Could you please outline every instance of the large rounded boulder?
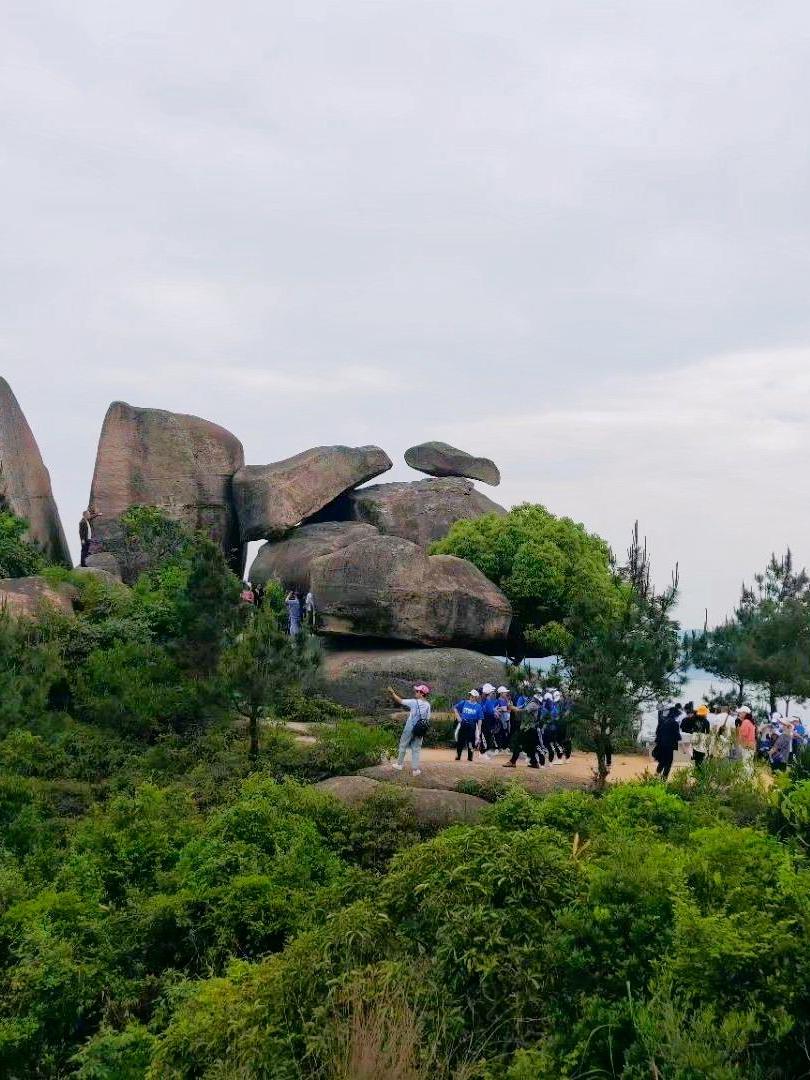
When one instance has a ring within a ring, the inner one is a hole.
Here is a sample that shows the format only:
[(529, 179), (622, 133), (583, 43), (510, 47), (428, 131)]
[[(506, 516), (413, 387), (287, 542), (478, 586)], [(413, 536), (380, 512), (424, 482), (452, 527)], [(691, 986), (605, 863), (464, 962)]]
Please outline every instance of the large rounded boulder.
[(260, 549), (250, 569), (249, 581), (262, 584), (274, 579), (279, 581), (288, 589), (306, 593), (310, 587), (310, 570), (312, 562), (315, 558), (335, 552), (360, 540), (379, 535), (374, 527), (363, 523), (347, 522), (324, 522), (302, 526), (281, 540), (265, 543)]
[(378, 791), (395, 789), (410, 806), (418, 824), (431, 829), (437, 829), (459, 823), (473, 824), (478, 822), (483, 812), (489, 804), (483, 799), (457, 791), (407, 786), (403, 784), (394, 785), (366, 776), (348, 776), (330, 778), (314, 786), (330, 794), (348, 806), (355, 806), (363, 802)]
[(244, 554), (232, 499), (232, 477), (244, 462), (243, 446), (233, 434), (212, 422), (193, 416), (156, 409), (135, 407), (123, 402), (114, 402), (109, 408), (102, 427), (89, 503), (98, 515), (94, 525), (94, 537), (104, 550), (116, 554), (122, 539), (121, 516), (130, 506), (153, 506), (162, 510), (172, 519), (206, 533), (221, 546), (233, 569), (241, 575), (244, 565)]
[(52, 585), (41, 576), (34, 576), (0, 579), (0, 610), (16, 618), (36, 618), (44, 607), (52, 607), (64, 614), (72, 614), (74, 610), (74, 603), (78, 598), (78, 589), (66, 583)]
[(327, 446), (313, 448), (278, 462), (260, 466), (250, 465), (240, 469), (234, 478), (234, 494), (243, 541), (278, 537), (303, 520), (315, 514), (334, 499), (390, 469), (392, 464), (385, 452), (376, 446), (349, 447), (345, 446)]
[(397, 640), (429, 645), (452, 645), (501, 652), (508, 634), (512, 616), (511, 607), (505, 595), (469, 561), (446, 555), (428, 556), (422, 547), (401, 538), (381, 535), (356, 542), (331, 554), (312, 559), (309, 582), (317, 605), (319, 629), (322, 633)]
[(501, 477), (499, 470), (492, 460), (484, 457), (477, 457), (443, 442), (429, 441), (409, 448), (404, 455), (406, 463), (415, 470), (437, 477), (462, 477), (479, 480), (491, 486), (499, 486)]
[(322, 675), (330, 698), (356, 710), (370, 714), (391, 711), (392, 703), (388, 690), (389, 685), (402, 695), (409, 696), (415, 683), (426, 682), (435, 694), (458, 701), (472, 688), (489, 682), (496, 686), (505, 680), (504, 664), (496, 658), (471, 650), (456, 648), (344, 648), (327, 643), (323, 656)]
[(28, 525), (26, 538), (40, 548), (48, 561), (68, 566), (72, 564), (64, 532), (52, 491), (50, 477), (29, 424), (8, 382), (0, 377), (0, 505), (26, 521)]
[(475, 519), (489, 513), (505, 514), (505, 509), (475, 489), (471, 481), (463, 478), (433, 478), (413, 482), (393, 483), (368, 486), (352, 492), (330, 504), (318, 516), (317, 520), (351, 520), (372, 524), (384, 534), (405, 539), (426, 546), (445, 537), (454, 523), (461, 520)]

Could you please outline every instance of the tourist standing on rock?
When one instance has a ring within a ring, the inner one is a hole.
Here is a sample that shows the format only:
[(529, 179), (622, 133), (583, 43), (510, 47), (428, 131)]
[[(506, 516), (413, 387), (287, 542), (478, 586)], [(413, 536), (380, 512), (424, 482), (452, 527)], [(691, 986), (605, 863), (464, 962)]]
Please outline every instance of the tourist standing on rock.
[(285, 603), (288, 615), (288, 628), (290, 636), (295, 636), (301, 631), (301, 606), (299, 600), (294, 591), (289, 591), (285, 599)]
[(314, 595), (310, 589), (306, 594), (304, 604), (305, 621), (309, 630), (314, 633), (316, 628), (316, 608)]
[(671, 708), (667, 712), (657, 727), (653, 756), (657, 762), (656, 772), (665, 780), (669, 777), (673, 762), (674, 755), (678, 747), (681, 737), (677, 711)]
[(93, 524), (95, 520), (99, 515), (90, 508), (88, 508), (82, 514), (79, 524), (79, 533), (81, 546), (80, 567), (86, 567), (87, 563), (87, 559), (90, 553), (93, 533)]
[(474, 749), (479, 726), (483, 720), (483, 712), (480, 702), (480, 693), (474, 689), (469, 692), (466, 699), (459, 702), (454, 706), (453, 711), (458, 723), (456, 735), (456, 761), (460, 760), (463, 752), (466, 748), (468, 761), (472, 763)]
[(414, 686), (414, 697), (403, 699), (389, 686), (389, 692), (397, 704), (410, 711), (401, 735), (397, 762), (392, 763), (391, 767), (398, 771), (403, 769), (406, 755), (409, 748), (411, 753), (412, 775), (417, 776), (421, 775), (420, 758), (423, 737), (427, 730), (431, 715), (431, 707), (427, 698), (430, 693), (430, 687), (421, 683)]

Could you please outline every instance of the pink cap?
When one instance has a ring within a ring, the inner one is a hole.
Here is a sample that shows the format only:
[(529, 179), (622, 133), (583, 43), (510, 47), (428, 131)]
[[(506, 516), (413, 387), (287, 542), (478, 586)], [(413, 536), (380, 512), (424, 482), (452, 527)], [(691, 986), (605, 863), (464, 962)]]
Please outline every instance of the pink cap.
[(425, 684), (421, 683), (414, 686), (414, 691), (419, 692), (426, 695), (430, 693), (430, 688)]

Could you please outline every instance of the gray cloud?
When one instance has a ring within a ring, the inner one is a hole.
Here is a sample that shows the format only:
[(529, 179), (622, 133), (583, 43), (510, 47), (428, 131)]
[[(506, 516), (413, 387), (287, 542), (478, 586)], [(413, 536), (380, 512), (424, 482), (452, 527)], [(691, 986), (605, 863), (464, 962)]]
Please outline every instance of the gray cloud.
[(682, 561), (685, 622), (698, 622), (706, 605), (717, 618), (733, 603), (739, 581), (788, 541), (807, 559), (805, 502), (797, 485), (807, 404), (810, 138), (803, 115), (810, 83), (806, 62), (807, 8), (795, 0), (769, 12), (747, 0), (605, 5), (454, 0), (273, 4), (40, 2), (6, 4), (0, 17), (0, 194), (5, 212), (0, 219), (0, 361), (40, 439), (69, 531), (86, 499), (100, 419), (111, 398), (205, 414), (240, 434), (251, 461), (270, 460), (322, 441), (381, 442), (393, 455), (419, 438), (448, 436), (497, 457), (509, 501), (539, 500), (600, 530), (621, 550), (635, 516), (649, 534), (659, 571)]

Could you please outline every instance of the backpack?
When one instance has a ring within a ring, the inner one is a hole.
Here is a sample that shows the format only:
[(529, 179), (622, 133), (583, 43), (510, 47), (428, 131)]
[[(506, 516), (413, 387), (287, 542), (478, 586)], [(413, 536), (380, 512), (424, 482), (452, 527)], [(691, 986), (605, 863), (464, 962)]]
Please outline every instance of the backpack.
[(417, 712), (418, 716), (412, 730), (412, 737), (422, 738), (428, 732), (430, 725), (430, 713), (428, 705), (428, 715), (424, 716), (421, 706), (422, 703), (417, 701)]

